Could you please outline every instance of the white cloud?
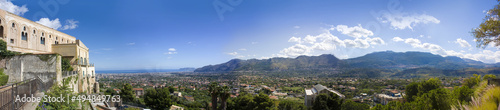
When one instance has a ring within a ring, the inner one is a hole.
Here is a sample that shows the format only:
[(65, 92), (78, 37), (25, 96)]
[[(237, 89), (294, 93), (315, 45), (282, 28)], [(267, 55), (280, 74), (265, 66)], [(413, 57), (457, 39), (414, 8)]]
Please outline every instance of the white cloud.
[(176, 49), (174, 48), (170, 48), (167, 50), (172, 51), (176, 51)]
[(366, 37), (371, 36), (373, 36), (373, 32), (369, 30), (362, 28), (362, 26), (360, 25), (352, 27), (349, 27), (345, 25), (337, 25), (335, 29), (343, 34), (356, 38)]
[(80, 22), (78, 21), (76, 21), (72, 19), (68, 20), (66, 20), (66, 25), (63, 26), (61, 30), (65, 30), (74, 29), (79, 26), (76, 24)]
[(226, 53), (226, 54), (234, 56), (239, 54), (237, 53), (239, 52), (229, 52), (231, 53)]
[(177, 54), (177, 52), (173, 51), (169, 51), (171, 52), (164, 52), (166, 53), (163, 53), (167, 55), (168, 53), (168, 55)]
[(390, 23), (391, 26), (395, 29), (407, 29), (405, 28), (413, 29), (413, 25), (414, 26), (421, 23), (425, 24), (430, 23), (434, 23), (439, 24), (440, 22), (441, 21), (432, 16), (424, 14), (415, 14), (411, 15), (405, 14), (393, 14), (385, 13), (387, 14), (383, 14), (381, 18), (378, 19), (381, 19), (383, 23)]
[(27, 7), (26, 9), (26, 5), (19, 6), (15, 5), (10, 1), (12, 0), (0, 0), (0, 9), (2, 9), (14, 14), (21, 16), (25, 13), (29, 11)]
[(167, 53), (166, 51), (164, 54), (167, 55), (177, 54), (176, 49), (174, 48), (169, 48)]
[[(65, 30), (74, 29), (79, 26), (77, 25), (78, 21), (70, 20), (66, 20), (66, 25), (62, 26), (58, 18), (54, 19), (55, 20), (51, 20), (48, 18), (40, 18), (40, 20), (36, 22), (43, 25), (57, 30), (58, 29)], [(60, 28), (61, 27), (63, 28)]]
[(128, 43), (127, 45), (135, 45), (135, 42), (130, 42), (132, 43)]
[(299, 26), (294, 26), (294, 28), (298, 29), (299, 28), (301, 27)]
[(286, 56), (295, 56), (306, 55), (310, 55), (311, 48), (305, 45), (299, 44), (295, 44), (295, 45), (284, 49), (279, 52), (283, 54)]
[(242, 55), (241, 55), (237, 52), (228, 52), (230, 53), (225, 53), (232, 56), (235, 58), (243, 58), (246, 56)]
[(399, 37), (394, 37), (392, 40), (396, 42), (400, 42), (405, 40)]
[(342, 25), (338, 25), (337, 28), (342, 30), (343, 34), (349, 35), (356, 38), (354, 39), (344, 39), (342, 40), (330, 33), (329, 29), (325, 29), (322, 34), (316, 35), (308, 35), (304, 37), (292, 37), (287, 41), (290, 42), (297, 43), (292, 46), (283, 49), (277, 54), (271, 55), (274, 57), (294, 57), (302, 55), (313, 55), (313, 53), (322, 52), (320, 51), (327, 52), (336, 49), (340, 47), (351, 48), (358, 48), (365, 49), (371, 46), (376, 45), (382, 45), (386, 42), (379, 37), (370, 38), (373, 34), (371, 31), (362, 29), (361, 26), (349, 27)]
[(248, 49), (242, 48), (238, 49), (238, 50), (242, 51), (246, 51)]
[(471, 46), (467, 41), (460, 38), (459, 38), (454, 42), (460, 45), (462, 47), (471, 47)]
[[(413, 38), (409, 38), (405, 39), (402, 39), (406, 42), (405, 43), (409, 44), (413, 47), (415, 48), (419, 48), (430, 51), (432, 53), (437, 54), (443, 56), (457, 56), (457, 57), (470, 59), (480, 61), (487, 63), (496, 63), (500, 62), (500, 51), (498, 51), (484, 50), (478, 53), (472, 54), (462, 50), (463, 51), (458, 52), (453, 50), (447, 50), (436, 44), (428, 43), (421, 43), (420, 40)], [(459, 42), (459, 40), (456, 41)]]
[(288, 41), (288, 42), (292, 42), (301, 43), (302, 42), (300, 37), (291, 37)]
[(48, 18), (42, 18), (38, 21), (35, 21), (38, 23), (54, 29), (57, 29), (62, 26), (58, 18), (54, 19), (55, 20), (51, 20)]

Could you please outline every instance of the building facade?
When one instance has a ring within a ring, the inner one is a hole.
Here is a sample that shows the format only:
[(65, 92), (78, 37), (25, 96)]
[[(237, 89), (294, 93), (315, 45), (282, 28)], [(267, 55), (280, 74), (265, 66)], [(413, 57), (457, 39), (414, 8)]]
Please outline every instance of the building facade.
[(322, 93), (334, 93), (340, 97), (341, 98), (345, 98), (345, 96), (337, 91), (331, 89), (326, 87), (327, 86), (320, 85), (322, 84), (318, 84), (313, 87), (314, 88), (309, 89), (305, 89), (305, 105), (308, 106), (312, 106), (316, 96)]
[(74, 92), (86, 92), (91, 93), (95, 91), (95, 68), (93, 64), (89, 63), (89, 49), (84, 45), (82, 41), (78, 40), (72, 36), (51, 28), (11, 13), (4, 10), (0, 10), (0, 39), (6, 42), (8, 50), (22, 53), (43, 54), (57, 54), (61, 55), (63, 59), (68, 59), (74, 69), (73, 71), (78, 71), (78, 81), (81, 81), (83, 83), (78, 83), (78, 91)]

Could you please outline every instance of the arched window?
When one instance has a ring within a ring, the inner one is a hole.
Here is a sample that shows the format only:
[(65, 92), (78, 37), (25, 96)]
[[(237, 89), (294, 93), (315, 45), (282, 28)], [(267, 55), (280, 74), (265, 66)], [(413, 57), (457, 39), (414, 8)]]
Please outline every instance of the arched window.
[(4, 30), (3, 26), (0, 26), (0, 37), (4, 38), (5, 37), (4, 34)]
[(15, 28), (15, 23), (12, 23), (12, 27)]
[(21, 40), (27, 41), (28, 39), (28, 34), (26, 30), (27, 29), (24, 25), (23, 30), (21, 33)]

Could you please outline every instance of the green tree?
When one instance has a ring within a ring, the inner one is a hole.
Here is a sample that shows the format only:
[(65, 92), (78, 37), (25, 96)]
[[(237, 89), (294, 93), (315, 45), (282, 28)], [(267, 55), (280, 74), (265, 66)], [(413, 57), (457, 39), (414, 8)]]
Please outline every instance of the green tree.
[(409, 84), (405, 87), (406, 89), (406, 94), (405, 99), (409, 102), (411, 102), (415, 100), (414, 97), (415, 96), (417, 96), (419, 91), (418, 90), (419, 83), (415, 82), (413, 82)]
[(172, 99), (171, 101), (170, 90), (169, 92), (168, 88), (159, 88), (157, 89), (147, 89), (145, 94), (144, 95), (144, 101), (148, 107), (150, 107), (153, 109), (158, 110), (162, 110), (168, 108), (172, 105)]
[(221, 107), (219, 107), (223, 110), (226, 110), (227, 106), (227, 99), (230, 97), (231, 93), (230, 95), (230, 90), (228, 86), (224, 86), (219, 89), (220, 90), (219, 93), (221, 101)]
[(344, 110), (366, 110), (370, 109), (370, 106), (366, 104), (360, 103), (355, 102), (350, 100), (345, 101), (343, 104), (342, 102), (341, 109)]
[(295, 101), (287, 99), (284, 99), (280, 101), (279, 104), (278, 109), (281, 110), (305, 110), (306, 108), (304, 104), (303, 103), (299, 103)]
[(73, 71), (73, 67), (71, 65), (69, 60), (64, 58), (63, 57), (61, 64), (63, 71)]
[[(49, 109), (49, 110), (53, 109), (58, 110), (63, 110), (79, 108), (79, 102), (81, 101), (72, 101), (60, 102), (54, 101), (48, 102), (43, 102), (43, 100), (38, 104), (40, 105), (44, 105), (43, 107), (41, 106), (39, 106), (35, 109), (40, 110)], [(52, 87), (50, 88), (50, 92), (46, 92), (45, 95), (52, 97), (64, 97), (65, 99), (69, 99), (72, 97), (76, 96), (73, 92), (71, 88), (70, 89), (68, 83), (62, 83), (62, 85), (56, 84)], [(45, 107), (45, 103), (48, 103), (48, 105), (46, 105)]]
[(468, 86), (468, 87), (472, 88), (478, 84), (481, 80), (481, 76), (476, 74), (473, 74), (473, 77), (471, 77), (467, 79), (465, 79), (463, 84), (464, 86)]
[(168, 88), (171, 93), (174, 93), (176, 90), (177, 89), (171, 86), (168, 87)]
[(254, 109), (256, 104), (253, 99), (253, 96), (250, 94), (242, 94), (240, 95), (236, 98), (233, 100), (227, 101), (231, 104), (228, 105), (228, 109), (231, 110), (252, 110)]
[(420, 85), (419, 83), (419, 89), (418, 87), (419, 95), (420, 95), (424, 93), (426, 93), (430, 91), (435, 89), (440, 88), (441, 84), (441, 81), (437, 78), (430, 78), (430, 79), (426, 81), (421, 83)]
[(473, 96), (474, 90), (470, 88), (467, 86), (464, 86), (460, 87), (455, 87), (455, 89), (453, 91), (453, 95), (456, 99), (462, 103), (469, 102), (471, 101), (471, 96)]
[(494, 79), (495, 77), (496, 79), (496, 76), (492, 74), (488, 74), (483, 76), (483, 80), (488, 80), (490, 78)]
[(433, 109), (440, 110), (447, 110), (451, 109), (450, 102), (450, 100), (449, 91), (443, 88), (440, 88), (429, 91), (428, 93), (425, 93), (417, 99), (418, 105), (420, 107), (424, 107), (420, 109), (426, 109), (430, 107)]
[(254, 101), (257, 105), (255, 109), (260, 110), (267, 110), (271, 109), (274, 104), (274, 103), (269, 97), (269, 96), (263, 93), (259, 93), (259, 94), (255, 96), (253, 100), (254, 100)]
[(218, 91), (219, 87), (219, 86), (217, 82), (212, 82), (209, 86), (209, 90), (211, 97), (212, 106), (212, 110), (217, 110), (217, 105), (218, 107), (217, 100), (218, 95), (219, 89)]
[(130, 102), (134, 101), (135, 96), (133, 90), (132, 91), (132, 87), (129, 83), (125, 83), (127, 84), (124, 84), (120, 90), (120, 93), (119, 94), (122, 99), (124, 99), (122, 100), (126, 102)]
[(473, 29), (472, 33), (474, 36), (476, 40), (477, 45), (475, 46), (485, 48), (488, 44), (493, 43), (496, 45), (494, 46), (499, 46), (500, 44), (500, 22), (499, 18), (500, 12), (500, 4), (498, 4), (492, 9), (488, 10), (487, 14), (483, 20), (483, 22), (477, 28)]
[(337, 95), (333, 93), (327, 93), (329, 94), (323, 93), (322, 93), (317, 96), (316, 97), (313, 103), (313, 107), (311, 107), (315, 110), (340, 110), (341, 108), (342, 102), (343, 100)]

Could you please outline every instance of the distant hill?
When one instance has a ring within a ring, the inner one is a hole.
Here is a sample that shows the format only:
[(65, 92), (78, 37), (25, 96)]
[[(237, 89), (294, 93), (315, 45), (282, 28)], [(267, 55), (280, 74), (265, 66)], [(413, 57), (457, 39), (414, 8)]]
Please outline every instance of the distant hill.
[(333, 55), (327, 54), (317, 56), (300, 56), (296, 58), (273, 58), (260, 60), (256, 59), (242, 60), (238, 59), (234, 59), (229, 61), (225, 63), (214, 65), (205, 66), (201, 68), (196, 69), (195, 72), (217, 72), (240, 71), (262, 71), (285, 70), (293, 70), (316, 69), (323, 69), (336, 68), (340, 65), (341, 61)]
[(421, 68), (425, 67), (442, 70), (455, 70), (467, 68), (482, 68), (495, 66), (495, 64), (486, 64), (481, 62), (468, 59), (464, 59), (453, 56), (444, 57), (425, 52), (402, 52), (384, 51), (382, 52), (375, 52), (360, 57), (343, 60), (341, 60), (330, 54), (325, 54), (318, 56), (300, 56), (296, 58), (274, 58), (258, 60), (259, 59), (252, 59), (246, 60), (234, 59), (222, 64), (204, 66), (195, 70), (195, 72), (218, 72), (241, 71), (272, 71), (295, 70), (329, 70), (333, 69), (338, 70), (362, 68), (389, 69), (403, 70), (408, 69)]
[(472, 67), (481, 68), (485, 67), (487, 65), (481, 62), (468, 59), (464, 59), (457, 57), (453, 56), (443, 57), (442, 56), (424, 52), (399, 52), (386, 51), (382, 52), (377, 52), (371, 53), (360, 57), (344, 60), (352, 68), (373, 68), (396, 69), (403, 69), (423, 67), (432, 67), (442, 69), (459, 69)]

